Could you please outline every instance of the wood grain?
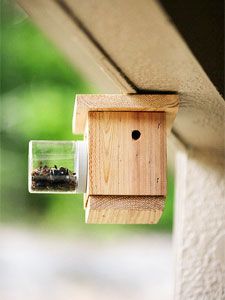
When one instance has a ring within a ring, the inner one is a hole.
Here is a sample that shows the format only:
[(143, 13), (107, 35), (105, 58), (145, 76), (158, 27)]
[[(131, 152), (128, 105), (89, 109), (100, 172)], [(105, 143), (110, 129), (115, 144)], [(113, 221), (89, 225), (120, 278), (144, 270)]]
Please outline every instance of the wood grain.
[(161, 196), (107, 196), (89, 196), (88, 199), (85, 215), (86, 222), (92, 224), (156, 224), (159, 220), (163, 212), (164, 207), (165, 203), (165, 197)]
[(88, 112), (93, 111), (165, 111), (167, 120), (167, 133), (169, 133), (178, 111), (179, 101), (179, 96), (174, 94), (170, 94), (160, 95), (162, 94), (154, 95), (149, 94), (147, 95), (142, 95), (132, 94), (128, 95), (116, 94), (84, 94), (76, 96), (74, 110), (72, 125), (74, 135), (75, 134), (82, 134), (84, 133), (88, 115)]
[[(89, 139), (88, 143), (89, 147), (89, 195), (166, 195), (166, 139), (165, 112), (89, 112)], [(141, 134), (138, 140), (132, 139), (132, 130), (138, 130)]]

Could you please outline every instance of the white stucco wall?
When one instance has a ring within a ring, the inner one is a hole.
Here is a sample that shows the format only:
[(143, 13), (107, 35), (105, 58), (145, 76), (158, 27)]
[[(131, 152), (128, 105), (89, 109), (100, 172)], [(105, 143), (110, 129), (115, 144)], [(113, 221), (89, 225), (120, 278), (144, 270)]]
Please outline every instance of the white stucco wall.
[(225, 299), (225, 167), (224, 158), (215, 156), (213, 153), (203, 153), (191, 150), (187, 151), (180, 149), (177, 154), (176, 167), (176, 188), (175, 229), (174, 233), (176, 257), (175, 268), (175, 299), (218, 300)]

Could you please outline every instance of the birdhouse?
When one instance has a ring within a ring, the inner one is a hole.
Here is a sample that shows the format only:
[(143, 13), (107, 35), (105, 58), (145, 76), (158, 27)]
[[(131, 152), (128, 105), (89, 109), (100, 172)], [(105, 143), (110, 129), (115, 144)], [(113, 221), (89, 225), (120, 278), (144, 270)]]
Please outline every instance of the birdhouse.
[(80, 95), (76, 97), (73, 119), (73, 134), (83, 134), (84, 141), (29, 141), (29, 177), (28, 184), (30, 193), (84, 193), (85, 218), (87, 223), (130, 224), (152, 224), (157, 223), (161, 216), (164, 208), (167, 188), (166, 172), (167, 138), (178, 109), (178, 96), (173, 94), (165, 95)]
[(87, 188), (84, 197), (84, 205), (87, 223), (128, 224), (152, 224), (157, 223), (161, 216), (164, 208), (167, 189), (166, 169), (167, 161), (167, 135), (170, 130), (178, 109), (178, 96), (173, 94), (167, 95), (116, 95), (80, 95), (76, 97), (73, 121), (73, 134), (84, 134), (84, 139), (87, 143)]

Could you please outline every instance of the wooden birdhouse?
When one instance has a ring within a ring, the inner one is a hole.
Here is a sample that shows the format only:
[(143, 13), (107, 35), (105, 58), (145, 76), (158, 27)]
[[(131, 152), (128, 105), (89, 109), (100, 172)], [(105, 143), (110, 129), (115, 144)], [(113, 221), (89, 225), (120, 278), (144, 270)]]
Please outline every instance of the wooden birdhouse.
[(87, 142), (88, 154), (87, 190), (84, 196), (84, 205), (86, 213), (86, 223), (129, 224), (152, 224), (157, 223), (161, 216), (164, 208), (167, 189), (166, 171), (167, 159), (167, 134), (170, 130), (178, 109), (178, 95), (117, 95), (80, 95), (76, 96), (73, 124), (73, 134), (84, 134), (84, 138)]

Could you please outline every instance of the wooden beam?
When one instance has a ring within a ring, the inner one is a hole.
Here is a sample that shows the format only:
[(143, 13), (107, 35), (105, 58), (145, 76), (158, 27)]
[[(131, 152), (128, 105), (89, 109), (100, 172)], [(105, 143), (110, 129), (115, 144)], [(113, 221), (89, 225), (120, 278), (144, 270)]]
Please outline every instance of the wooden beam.
[[(86, 36), (74, 22), (57, 3), (57, 1), (51, 0), (18, 0), (19, 5), (31, 16), (34, 21), (48, 38), (58, 47), (73, 66), (80, 71), (87, 81), (88, 80), (94, 91), (100, 88), (101, 92), (110, 93), (116, 93), (120, 91), (113, 82), (99, 66), (95, 59), (97, 55), (101, 61), (104, 60), (104, 56), (100, 53), (99, 53)], [(89, 43), (88, 50), (85, 48)], [(93, 56), (94, 51), (97, 53)]]
[[(79, 65), (89, 77), (103, 90), (118, 92), (119, 89), (126, 93), (144, 93), (173, 91), (180, 93), (180, 110), (173, 127), (174, 134), (186, 145), (200, 149), (215, 151), (219, 154), (223, 154), (225, 145), (224, 136), (225, 124), (224, 120), (225, 110), (224, 100), (213, 85), (168, 17), (157, 2), (153, 0), (128, 0), (124, 1), (96, 0), (81, 1), (77, 0), (46, 1), (42, 0), (17, 0), (33, 18), (37, 23), (59, 46), (74, 63)], [(102, 70), (112, 79), (114, 83), (103, 74)]]

